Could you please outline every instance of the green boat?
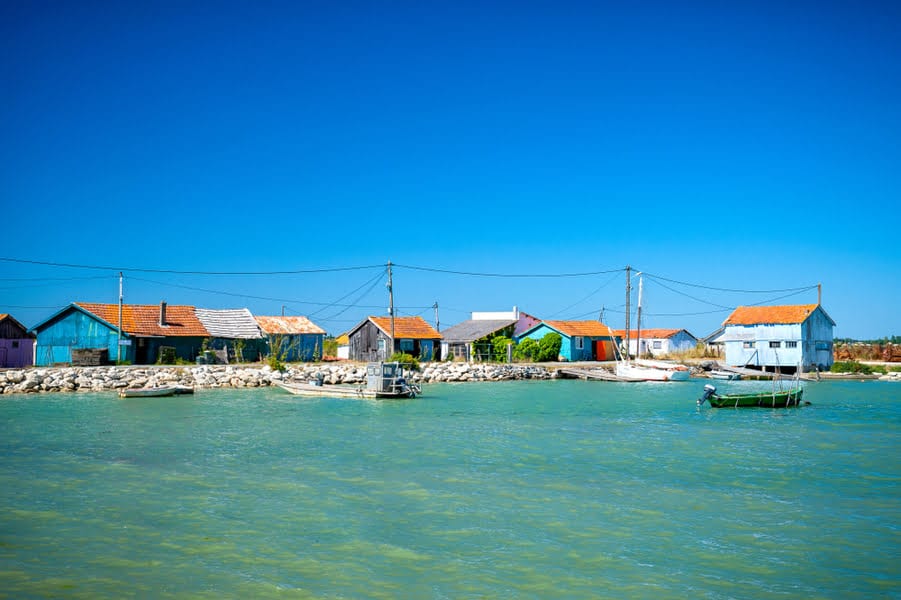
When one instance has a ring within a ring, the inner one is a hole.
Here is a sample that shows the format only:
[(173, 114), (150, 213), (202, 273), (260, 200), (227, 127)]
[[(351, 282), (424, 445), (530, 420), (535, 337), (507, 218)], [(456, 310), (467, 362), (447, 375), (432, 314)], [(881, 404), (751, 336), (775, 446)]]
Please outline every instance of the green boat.
[(699, 406), (708, 401), (710, 406), (715, 408), (732, 407), (751, 407), (782, 408), (800, 405), (803, 391), (800, 387), (782, 391), (736, 394), (717, 394), (715, 386), (708, 384), (704, 386), (705, 393), (697, 402)]

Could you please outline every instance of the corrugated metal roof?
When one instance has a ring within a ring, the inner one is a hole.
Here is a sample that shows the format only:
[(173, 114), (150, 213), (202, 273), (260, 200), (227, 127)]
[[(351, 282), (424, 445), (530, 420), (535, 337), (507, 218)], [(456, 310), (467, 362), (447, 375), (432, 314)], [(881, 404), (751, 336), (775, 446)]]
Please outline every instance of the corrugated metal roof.
[(517, 320), (467, 320), (451, 327), (441, 333), (443, 340), (452, 343), (472, 342), (494, 333), (504, 328), (515, 324)]
[[(196, 337), (208, 337), (209, 333), (197, 317), (193, 306), (179, 305), (167, 305), (165, 325), (160, 326), (160, 305), (133, 305), (123, 304), (122, 309), (122, 330), (128, 334), (145, 336)], [(95, 315), (113, 326), (117, 326), (119, 322), (119, 304), (75, 303), (75, 305)]]
[(300, 334), (325, 334), (326, 332), (318, 326), (313, 323), (305, 316), (256, 316), (256, 321), (265, 333), (270, 334), (283, 334), (287, 335)]
[(568, 336), (608, 337), (613, 337), (613, 332), (609, 327), (598, 321), (585, 320), (581, 321), (549, 320), (544, 320), (543, 323), (556, 330)]
[(258, 339), (263, 336), (255, 319), (248, 309), (203, 309), (199, 308), (195, 310), (198, 318), (213, 337), (235, 339)]
[(817, 304), (808, 304), (804, 305), (762, 306), (741, 306), (735, 309), (731, 315), (724, 321), (723, 325), (787, 324), (803, 323), (818, 306)]
[[(407, 339), (441, 339), (442, 335), (429, 325), (425, 320), (417, 316), (415, 317), (395, 317), (394, 330), (396, 339), (402, 338)], [(386, 334), (390, 336), (391, 330), (391, 317), (378, 317), (370, 316), (369, 319)]]

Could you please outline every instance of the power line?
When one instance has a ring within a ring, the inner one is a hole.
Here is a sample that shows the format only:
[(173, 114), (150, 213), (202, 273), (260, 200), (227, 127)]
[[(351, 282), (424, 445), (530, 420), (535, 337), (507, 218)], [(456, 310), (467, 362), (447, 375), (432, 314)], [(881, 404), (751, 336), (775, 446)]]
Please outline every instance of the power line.
[(132, 272), (193, 275), (237, 276), (282, 275), (338, 272), (379, 268), (383, 269), (384, 265), (370, 265), (343, 267), (273, 271), (191, 271), (151, 268), (118, 267), (110, 266), (74, 264), (0, 257), (0, 261), (25, 264), (70, 268)]
[(681, 285), (716, 291), (738, 293), (771, 293), (794, 292), (806, 291), (817, 288), (816, 284), (802, 287), (767, 290), (751, 290), (737, 289), (721, 288), (686, 282), (675, 280), (652, 274), (647, 272), (642, 273), (647, 277)]
[(540, 274), (523, 274), (493, 273), (477, 272), (459, 271), (435, 268), (396, 264), (392, 263), (392, 266), (400, 268), (429, 272), (468, 276), (504, 278), (558, 278), (581, 277), (621, 272), (625, 269), (617, 269), (600, 271), (576, 273)]

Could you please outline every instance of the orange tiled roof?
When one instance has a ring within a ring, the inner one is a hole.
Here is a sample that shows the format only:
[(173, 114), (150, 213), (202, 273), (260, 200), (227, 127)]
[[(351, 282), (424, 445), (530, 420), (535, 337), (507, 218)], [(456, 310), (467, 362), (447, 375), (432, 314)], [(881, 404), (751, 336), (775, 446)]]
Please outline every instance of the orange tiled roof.
[[(440, 339), (442, 336), (423, 319), (417, 316), (415, 317), (395, 317), (395, 338), (414, 339)], [(391, 329), (391, 317), (376, 317), (372, 316), (368, 318), (384, 332), (390, 335)]]
[[(642, 328), (640, 332), (643, 339), (666, 339), (671, 337), (683, 330), (681, 329), (670, 329), (656, 328), (646, 329)], [(617, 337), (625, 338), (625, 329), (621, 329), (614, 332)], [(630, 337), (634, 338), (637, 332), (637, 329), (630, 329)]]
[(808, 304), (804, 305), (766, 306), (741, 306), (735, 309), (731, 315), (724, 321), (723, 325), (785, 324), (793, 324), (802, 323), (817, 308), (818, 304)]
[(256, 321), (265, 333), (270, 334), (325, 334), (325, 331), (310, 321), (307, 317), (301, 316), (255, 316)]
[(605, 337), (613, 337), (613, 332), (609, 327), (598, 321), (587, 320), (577, 321), (555, 320), (545, 320), (541, 321), (556, 330), (568, 336)]
[[(192, 337), (208, 337), (210, 334), (196, 316), (194, 307), (183, 305), (167, 305), (165, 326), (159, 325), (160, 315), (160, 305), (122, 305), (122, 330), (128, 334), (141, 336)], [(112, 325), (117, 326), (119, 321), (118, 312), (119, 304), (75, 303), (81, 308), (97, 316)]]

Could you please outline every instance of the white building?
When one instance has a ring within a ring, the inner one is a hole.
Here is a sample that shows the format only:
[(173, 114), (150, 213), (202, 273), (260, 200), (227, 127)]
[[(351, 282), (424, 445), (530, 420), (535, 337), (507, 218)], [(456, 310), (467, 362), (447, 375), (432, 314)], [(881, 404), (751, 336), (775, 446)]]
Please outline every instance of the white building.
[[(653, 328), (655, 329), (630, 330), (629, 354), (633, 356), (643, 356), (650, 354), (655, 357), (668, 355), (675, 352), (687, 351), (695, 348), (698, 342), (697, 338), (684, 329), (669, 329)], [(620, 348), (624, 346), (625, 330), (616, 330), (615, 334), (619, 339)], [(640, 349), (639, 344), (636, 334), (640, 334)]]
[(719, 340), (724, 343), (726, 364), (733, 366), (752, 366), (772, 370), (777, 368), (789, 370), (798, 367), (805, 371), (830, 368), (833, 363), (833, 330), (835, 323), (819, 304), (772, 306), (752, 306), (738, 307), (723, 323), (725, 331)]

